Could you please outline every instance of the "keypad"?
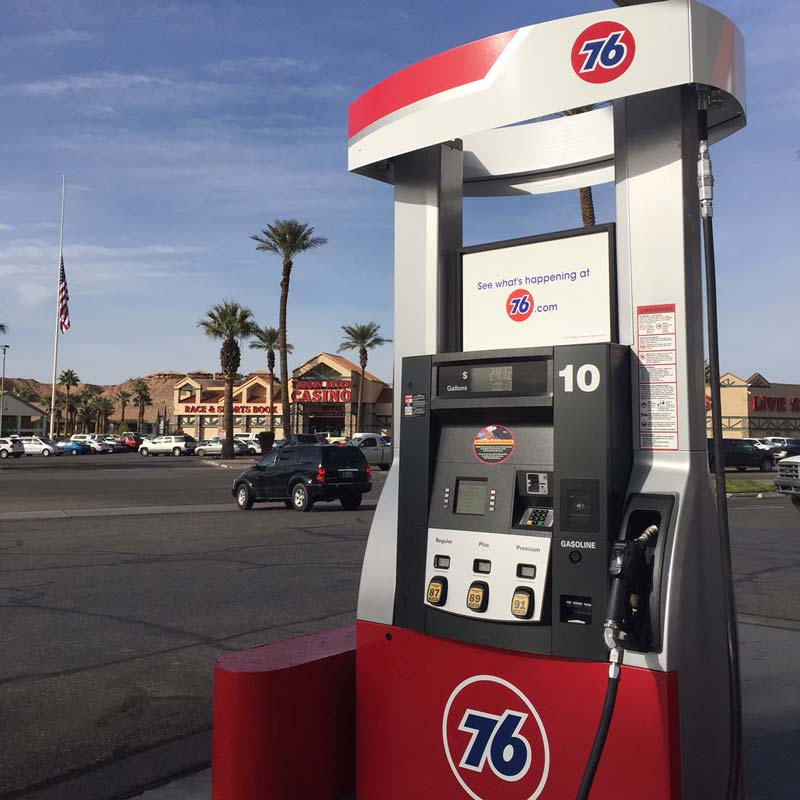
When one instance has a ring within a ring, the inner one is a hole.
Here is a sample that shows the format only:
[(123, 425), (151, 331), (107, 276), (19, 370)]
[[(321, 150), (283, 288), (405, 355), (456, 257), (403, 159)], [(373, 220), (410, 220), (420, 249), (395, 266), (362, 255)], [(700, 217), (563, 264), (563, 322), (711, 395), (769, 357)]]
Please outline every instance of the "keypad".
[(552, 527), (552, 521), (553, 513), (552, 509), (544, 507), (529, 509), (525, 522), (526, 526), (533, 527)]

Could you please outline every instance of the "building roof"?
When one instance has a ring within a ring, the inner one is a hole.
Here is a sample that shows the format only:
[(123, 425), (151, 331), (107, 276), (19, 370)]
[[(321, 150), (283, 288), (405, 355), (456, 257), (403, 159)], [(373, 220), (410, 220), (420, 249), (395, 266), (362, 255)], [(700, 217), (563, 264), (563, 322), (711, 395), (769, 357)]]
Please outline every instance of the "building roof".
[[(327, 362), (333, 367), (342, 371), (342, 373), (355, 373), (360, 374), (361, 367), (343, 356), (322, 352), (309, 359), (294, 370), (293, 375), (295, 379), (302, 380), (301, 370), (308, 365), (320, 361)], [(365, 370), (364, 376), (366, 380), (378, 383), (385, 383), (380, 378)]]
[(6, 392), (3, 397), (3, 414), (9, 416), (42, 416), (46, 415), (46, 411), (18, 398), (9, 392)]

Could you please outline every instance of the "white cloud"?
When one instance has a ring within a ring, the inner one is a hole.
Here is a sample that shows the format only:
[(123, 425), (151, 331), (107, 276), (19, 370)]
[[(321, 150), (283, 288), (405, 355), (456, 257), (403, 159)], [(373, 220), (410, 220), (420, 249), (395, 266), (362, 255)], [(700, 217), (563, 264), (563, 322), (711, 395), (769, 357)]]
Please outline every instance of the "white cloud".
[(9, 231), (13, 229), (11, 225), (0, 223), (0, 231), (4, 232)]
[(0, 46), (7, 48), (47, 46), (51, 47), (98, 41), (96, 36), (88, 31), (68, 28), (44, 31), (12, 37), (4, 37), (0, 42)]
[(308, 59), (300, 60), (288, 57), (252, 56), (242, 58), (221, 60), (210, 65), (205, 69), (213, 74), (222, 76), (229, 75), (260, 73), (271, 73), (285, 71), (315, 71), (319, 69), (318, 63)]

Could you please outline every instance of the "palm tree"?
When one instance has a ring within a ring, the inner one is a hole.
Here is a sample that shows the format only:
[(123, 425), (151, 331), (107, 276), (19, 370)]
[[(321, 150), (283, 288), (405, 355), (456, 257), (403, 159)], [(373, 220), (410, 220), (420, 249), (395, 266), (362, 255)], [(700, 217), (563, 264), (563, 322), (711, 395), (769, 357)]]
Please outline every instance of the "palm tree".
[(0, 323), (0, 334), (4, 334), (7, 333), (7, 325)]
[(233, 443), (234, 436), (233, 427), (233, 384), (236, 379), (241, 359), (239, 341), (251, 337), (255, 328), (251, 310), (233, 301), (223, 300), (223, 302), (214, 306), (207, 312), (206, 317), (196, 324), (211, 338), (223, 341), (220, 351), (220, 366), (225, 382), (225, 407), (224, 416), (225, 438), (221, 454), (221, 458), (234, 458)]
[(279, 341), (284, 431), (285, 436), (291, 433), (290, 402), (288, 388), (287, 331), (287, 307), (291, 273), (294, 258), (301, 253), (327, 243), (327, 238), (314, 236), (314, 228), (305, 223), (301, 223), (294, 219), (275, 220), (272, 225), (267, 224), (260, 235), (251, 235), (251, 239), (257, 242), (256, 250), (276, 254), (282, 258), (282, 271), (279, 313)]
[[(57, 381), (64, 386), (66, 398), (65, 403), (65, 407), (69, 410), (69, 396), (71, 387), (77, 387), (80, 383), (80, 379), (75, 371), (71, 369), (61, 371)], [(67, 427), (65, 431), (66, 436), (70, 434), (69, 424), (69, 413), (67, 413)]]
[(134, 381), (132, 388), (133, 398), (138, 408), (138, 423), (137, 430), (140, 434), (143, 428), (145, 408), (153, 403), (149, 387), (146, 380), (139, 378)]
[(364, 324), (348, 325), (341, 326), (345, 336), (337, 352), (357, 349), (359, 353), (359, 362), (361, 370), (359, 385), (356, 428), (361, 430), (361, 422), (363, 387), (365, 378), (365, 372), (368, 361), (368, 350), (392, 341), (379, 335), (380, 326), (373, 322)]
[[(254, 339), (249, 344), (250, 348), (266, 351), (269, 376), (269, 403), (270, 407), (269, 420), (269, 430), (274, 432), (274, 407), (273, 403), (274, 389), (275, 349), (279, 348), (279, 330), (273, 327), (266, 326), (262, 328), (258, 327), (254, 328), (253, 335)], [(286, 343), (286, 350), (288, 354), (293, 353), (293, 345)], [(283, 395), (287, 394), (283, 390)]]
[(97, 415), (97, 424), (98, 432), (102, 433), (106, 433), (108, 429), (108, 421), (111, 414), (113, 413), (115, 405), (113, 399), (109, 397), (102, 396), (96, 398), (95, 404)]
[(76, 396), (76, 416), (82, 423), (82, 433), (89, 433), (92, 422), (95, 418), (96, 410), (95, 396), (87, 390), (83, 390)]
[(120, 404), (121, 409), (120, 418), (120, 431), (125, 419), (125, 410), (127, 406), (132, 398), (132, 393), (126, 390), (120, 390), (115, 397), (116, 401)]
[(25, 386), (21, 386), (12, 390), (12, 394), (18, 399), (23, 402), (28, 403), (37, 398), (37, 396), (30, 387)]
[[(580, 187), (579, 194), (583, 227), (593, 227), (596, 223), (592, 191), (591, 187)], [(574, 108), (563, 112), (565, 116), (572, 116), (590, 111), (595, 107), (592, 105)]]

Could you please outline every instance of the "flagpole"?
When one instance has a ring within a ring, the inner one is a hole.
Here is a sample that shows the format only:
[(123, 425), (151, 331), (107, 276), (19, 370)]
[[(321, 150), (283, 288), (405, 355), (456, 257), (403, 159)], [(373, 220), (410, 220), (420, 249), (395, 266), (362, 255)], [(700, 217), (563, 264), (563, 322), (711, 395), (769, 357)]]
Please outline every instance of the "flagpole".
[(56, 386), (60, 317), (59, 286), (60, 288), (60, 273), (63, 254), (64, 216), (65, 182), (65, 177), (62, 173), (61, 209), (59, 250), (57, 270), (55, 315), (54, 343), (50, 415), (49, 436), (52, 440), (54, 436)]

